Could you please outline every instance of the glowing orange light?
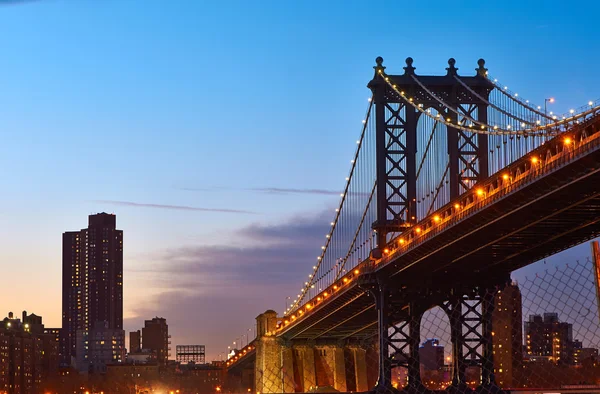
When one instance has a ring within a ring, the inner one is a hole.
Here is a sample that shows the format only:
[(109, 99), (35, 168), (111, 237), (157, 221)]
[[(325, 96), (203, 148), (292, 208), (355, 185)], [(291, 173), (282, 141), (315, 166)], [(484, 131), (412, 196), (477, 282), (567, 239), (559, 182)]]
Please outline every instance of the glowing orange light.
[(335, 290), (337, 290), (338, 286), (337, 288), (337, 285), (334, 285), (333, 288)]
[(347, 283), (348, 282), (348, 278), (343, 278), (344, 283)]
[(534, 164), (538, 162), (538, 158), (537, 157), (533, 157), (531, 160), (533, 164), (534, 162)]
[(389, 249), (387, 248), (385, 248), (383, 252), (385, 253), (383, 254), (388, 254), (389, 253)]
[(509, 178), (508, 174), (503, 174), (502, 178), (505, 180), (507, 180)]
[(440, 221), (440, 217), (437, 215), (435, 216), (434, 217), (434, 221), (439, 222)]
[(307, 310), (311, 308), (311, 306), (309, 303), (307, 306), (306, 304), (306, 308)]
[(321, 297), (319, 297), (318, 296), (317, 301), (321, 301)]
[(418, 233), (422, 232), (421, 231), (420, 227), (418, 227), (414, 230)]
[(402, 237), (399, 241), (400, 244), (404, 244), (405, 242), (405, 241)]
[(477, 195), (480, 196), (484, 194), (484, 191), (483, 190), (479, 188), (479, 189), (476, 190)]
[(284, 320), (286, 321), (284, 322), (286, 325), (290, 323), (289, 322), (288, 320)]
[(460, 206), (458, 203), (454, 205), (455, 210), (456, 209), (459, 209), (460, 207)]
[(297, 319), (296, 318), (295, 315), (292, 315), (291, 318), (293, 320)]
[(359, 274), (359, 270), (357, 269), (355, 269), (354, 272), (354, 274)]
[(328, 295), (328, 294), (326, 291), (324, 294), (324, 297), (327, 297)]
[(564, 144), (569, 144), (573, 141), (569, 138), (565, 138), (564, 142), (566, 143)]
[(303, 311), (301, 310), (297, 312), (299, 313), (297, 314), (302, 315), (303, 313)]

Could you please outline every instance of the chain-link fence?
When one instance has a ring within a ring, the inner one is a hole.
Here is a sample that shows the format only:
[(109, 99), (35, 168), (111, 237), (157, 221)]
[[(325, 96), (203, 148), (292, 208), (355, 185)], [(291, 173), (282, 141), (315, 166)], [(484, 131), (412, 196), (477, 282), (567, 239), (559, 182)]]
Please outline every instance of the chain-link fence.
[[(409, 303), (404, 307), (390, 312), (393, 322), (383, 339), (378, 336), (377, 320), (343, 340), (327, 340), (328, 333), (346, 329), (352, 319), (336, 321), (331, 331), (321, 333), (313, 340), (298, 341), (282, 339), (267, 330), (257, 339), (255, 353), (229, 372), (233, 377), (223, 389), (230, 392), (286, 393), (301, 392), (393, 392), (400, 390), (417, 393), (445, 390), (449, 392), (492, 392), (529, 389), (600, 388), (600, 327), (594, 265), (590, 259), (551, 267), (542, 261), (513, 274), (513, 281), (493, 286), (479, 286), (467, 291), (438, 292), (433, 302), (420, 304), (421, 310)], [(377, 317), (377, 308), (374, 301), (372, 306), (357, 312)], [(379, 352), (382, 345), (387, 346), (387, 358)]]

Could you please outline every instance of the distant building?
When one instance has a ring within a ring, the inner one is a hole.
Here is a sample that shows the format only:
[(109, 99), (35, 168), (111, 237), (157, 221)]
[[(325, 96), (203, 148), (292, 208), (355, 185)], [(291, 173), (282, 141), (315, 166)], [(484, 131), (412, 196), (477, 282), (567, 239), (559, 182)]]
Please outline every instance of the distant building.
[(142, 329), (142, 348), (152, 350), (156, 355), (156, 359), (159, 365), (166, 365), (169, 357), (169, 344), (170, 344), (167, 324), (166, 319), (157, 317), (156, 317), (151, 320), (146, 320), (143, 328)]
[(531, 315), (528, 322), (525, 323), (526, 339), (526, 350), (530, 362), (548, 361), (557, 364), (566, 365), (573, 364), (573, 351), (572, 324), (564, 322), (560, 322), (556, 313), (544, 313), (543, 318), (539, 315)]
[(76, 355), (76, 339), (78, 330), (89, 331), (95, 321), (106, 321), (110, 329), (121, 330), (123, 323), (123, 232), (116, 229), (116, 215), (101, 213), (89, 216), (88, 228), (79, 231), (63, 233), (62, 248), (62, 292), (61, 364), (69, 366)]
[(12, 312), (0, 324), (0, 393), (21, 394), (28, 394), (41, 391), (44, 382), (58, 374), (58, 344), (53, 336), (44, 334), (41, 316), (23, 314), (24, 322), (14, 316)]
[(598, 361), (598, 349), (594, 348), (584, 348), (581, 342), (576, 339), (573, 343), (573, 361), (574, 365), (581, 365), (588, 361), (593, 363)]
[(130, 337), (129, 352), (132, 353), (140, 352), (141, 350), (141, 332), (142, 331), (138, 330), (137, 331), (133, 331), (129, 333)]
[(205, 345), (176, 345), (176, 361), (185, 364), (192, 362), (196, 364), (205, 364)]
[(421, 365), (423, 366), (425, 370), (441, 370), (444, 365), (444, 346), (441, 346), (438, 339), (428, 339), (419, 347), (419, 356)]
[(523, 367), (522, 320), (522, 299), (520, 291), (516, 284), (510, 284), (496, 294), (494, 309), (492, 317), (494, 362), (494, 371), (496, 380), (500, 387), (516, 387), (515, 375)]
[(125, 334), (124, 330), (109, 328), (108, 322), (97, 322), (91, 330), (78, 330), (77, 334), (76, 363), (78, 372), (105, 373), (107, 365), (123, 363), (125, 359)]

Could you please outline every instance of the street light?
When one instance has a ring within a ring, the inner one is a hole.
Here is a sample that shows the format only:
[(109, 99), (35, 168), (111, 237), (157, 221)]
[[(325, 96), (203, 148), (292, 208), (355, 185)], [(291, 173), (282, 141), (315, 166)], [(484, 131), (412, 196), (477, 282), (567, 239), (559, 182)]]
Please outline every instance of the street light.
[(544, 113), (546, 117), (546, 123), (548, 122), (547, 115), (547, 103), (554, 103), (554, 98), (546, 98), (544, 101)]

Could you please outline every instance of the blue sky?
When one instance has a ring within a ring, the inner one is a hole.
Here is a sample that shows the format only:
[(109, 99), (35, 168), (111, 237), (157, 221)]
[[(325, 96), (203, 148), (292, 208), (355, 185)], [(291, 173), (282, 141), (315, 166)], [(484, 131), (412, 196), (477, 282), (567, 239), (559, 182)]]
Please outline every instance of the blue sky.
[[(330, 207), (337, 203), (335, 195), (252, 190), (265, 188), (341, 190), (369, 96), (367, 87), (375, 57), (382, 55), (390, 73), (401, 72), (406, 56), (413, 56), (419, 74), (442, 74), (450, 57), (456, 58), (460, 74), (473, 75), (477, 59), (483, 56), (490, 74), (535, 103), (555, 96), (554, 110), (562, 112), (600, 97), (599, 44), (592, 32), (600, 6), (594, 0), (577, 4), (560, 1), (462, 1), (450, 7), (447, 2), (347, 1), (244, 1), (72, 0), (0, 1), (0, 165), (1, 170), (0, 260), (2, 276), (11, 278), (0, 305), (2, 311), (27, 309), (43, 316), (49, 326), (60, 325), (60, 235), (64, 231), (85, 227), (89, 213), (104, 211), (117, 213), (118, 226), (125, 231), (125, 305), (128, 329), (142, 325), (142, 320), (161, 313), (172, 322), (174, 342), (208, 343), (211, 356), (242, 332), (234, 327), (251, 327), (254, 316), (266, 308), (282, 309), (288, 286), (297, 287), (295, 273), (308, 271), (320, 243), (307, 229), (328, 227)], [(305, 241), (287, 259), (289, 267), (273, 274), (271, 283), (253, 280), (277, 263), (271, 252), (256, 248), (257, 239), (275, 229)], [(193, 277), (169, 268), (178, 263), (222, 258), (226, 250), (235, 250), (234, 261), (215, 266), (198, 265), (198, 275)], [(230, 310), (222, 324), (198, 329), (199, 314), (210, 312), (219, 299), (219, 310)], [(237, 210), (246, 212), (209, 212), (184, 207)], [(257, 265), (238, 266), (246, 257)], [(571, 254), (587, 255), (587, 245)], [(127, 203), (155, 205), (144, 208)], [(276, 298), (282, 305), (268, 305)]]

